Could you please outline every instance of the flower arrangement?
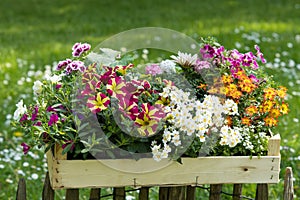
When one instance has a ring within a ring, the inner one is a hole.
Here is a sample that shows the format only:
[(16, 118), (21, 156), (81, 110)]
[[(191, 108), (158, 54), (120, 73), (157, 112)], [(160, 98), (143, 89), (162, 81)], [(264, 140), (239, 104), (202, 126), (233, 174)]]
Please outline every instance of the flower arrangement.
[(22, 100), (17, 104), (17, 109), (14, 114), (15, 127), (23, 129), (30, 141), (21, 143), (25, 154), (34, 146), (43, 147), (47, 151), (55, 144), (61, 145), (63, 152), (74, 158), (88, 158), (89, 155), (113, 158), (130, 156), (136, 158), (143, 156), (150, 156), (157, 161), (168, 158), (179, 160), (183, 156), (196, 157), (200, 155), (265, 155), (267, 151), (267, 143), (270, 136), (270, 129), (277, 125), (279, 117), (288, 113), (288, 106), (284, 100), (287, 89), (274, 82), (271, 77), (265, 74), (259, 64), (266, 62), (258, 46), (255, 46), (256, 52), (241, 53), (237, 50), (227, 50), (212, 39), (207, 39), (201, 44), (199, 53), (194, 55), (182, 52), (158, 63), (142, 65), (133, 65), (133, 57), (112, 50), (104, 49), (109, 55), (109, 63), (91, 62), (88, 52), (91, 48), (89, 44), (76, 43), (72, 49), (73, 58), (60, 61), (52, 76), (47, 76), (45, 80), (35, 82), (33, 88), (35, 102), (27, 107)]

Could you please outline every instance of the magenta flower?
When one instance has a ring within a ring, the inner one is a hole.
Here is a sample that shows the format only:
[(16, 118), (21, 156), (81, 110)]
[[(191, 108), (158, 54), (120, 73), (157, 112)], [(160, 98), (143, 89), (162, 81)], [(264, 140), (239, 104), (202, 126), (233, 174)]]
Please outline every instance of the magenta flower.
[(202, 61), (199, 59), (197, 59), (196, 63), (196, 67), (195, 65), (194, 69), (197, 73), (201, 73), (202, 68), (203, 69), (207, 69), (211, 68), (211, 64), (207, 61)]
[(51, 106), (50, 106), (48, 107), (47, 107), (46, 111), (48, 112), (52, 112), (56, 110)]
[(28, 120), (28, 115), (26, 114), (24, 114), (20, 119), (19, 121), (22, 122)]
[(69, 63), (65, 69), (66, 73), (69, 74), (73, 72), (73, 71), (77, 71), (84, 72), (86, 68), (83, 62), (81, 61), (74, 61), (70, 63)]
[(31, 121), (35, 121), (37, 117), (38, 113), (38, 106), (36, 106), (35, 105), (34, 110), (32, 114)]
[(41, 126), (43, 124), (40, 122), (41, 121), (37, 122), (33, 125), (36, 126)]
[(73, 151), (75, 147), (74, 141), (70, 140), (66, 141), (65, 142), (62, 146), (62, 149), (64, 149), (68, 146), (67, 145), (71, 144), (72, 146), (71, 147), (71, 151)]
[(150, 74), (154, 76), (159, 75), (157, 74), (162, 74), (163, 72), (160, 67), (160, 66), (156, 64), (153, 64), (146, 66), (145, 71), (146, 69), (146, 74)]
[(52, 126), (53, 124), (57, 123), (58, 119), (58, 115), (54, 113), (50, 116), (50, 118), (48, 122), (48, 126)]
[(259, 81), (259, 80), (255, 75), (251, 74), (248, 76), (252, 81), (253, 82), (258, 83)]
[(110, 79), (114, 77), (116, 77), (116, 72), (112, 69), (114, 68), (108, 67), (104, 67), (105, 70), (106, 68), (106, 72), (102, 75), (101, 75), (100, 79), (103, 84), (107, 84)]
[(263, 55), (260, 50), (260, 49), (258, 45), (256, 45), (254, 46), (257, 51), (257, 54), (256, 55), (260, 58), (262, 63), (266, 63), (266, 61)]
[(110, 103), (110, 99), (104, 93), (100, 93), (100, 92), (94, 97), (92, 97), (88, 98), (87, 103), (87, 105), (93, 113), (97, 113), (102, 111), (103, 110), (107, 109)]
[(23, 153), (26, 155), (28, 152), (30, 148), (29, 144), (28, 146), (24, 141), (23, 143), (21, 143), (22, 148), (23, 146)]
[(205, 45), (204, 46), (204, 47), (200, 49), (200, 53), (204, 59), (211, 58), (213, 58), (215, 54), (215, 49), (209, 45), (207, 44)]
[(85, 43), (81, 44), (82, 43), (75, 43), (73, 47), (72, 48), (73, 53), (72, 51), (72, 53), (73, 57), (77, 57), (81, 56), (81, 54), (89, 50), (90, 50), (91, 46), (89, 44)]
[(256, 61), (256, 57), (254, 56), (252, 52), (247, 52), (249, 53), (244, 54), (242, 58), (242, 62), (243, 66), (253, 67), (251, 68), (255, 69), (258, 69), (258, 65)]
[(119, 102), (119, 109), (123, 114), (131, 119), (131, 120), (135, 120), (138, 114), (139, 114), (138, 103), (137, 105), (138, 99), (135, 95), (127, 94), (126, 95), (126, 96), (118, 98)]
[(65, 59), (67, 60), (60, 61), (57, 66), (56, 70), (60, 70), (64, 68), (70, 63), (73, 61), (70, 59)]

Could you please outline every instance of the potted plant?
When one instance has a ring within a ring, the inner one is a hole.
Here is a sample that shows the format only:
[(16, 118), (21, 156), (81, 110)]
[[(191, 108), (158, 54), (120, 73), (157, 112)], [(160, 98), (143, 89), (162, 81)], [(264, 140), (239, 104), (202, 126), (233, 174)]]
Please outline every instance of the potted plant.
[[(85, 187), (167, 185), (173, 184), (184, 185), (195, 185), (205, 183), (278, 183), (280, 158), (280, 135), (273, 136), (270, 130), (277, 125), (279, 117), (288, 113), (288, 106), (285, 102), (286, 88), (275, 83), (270, 76), (266, 75), (260, 65), (266, 62), (258, 46), (255, 46), (256, 52), (242, 53), (235, 49), (229, 51), (212, 39), (205, 39), (201, 42), (199, 53), (194, 55), (182, 52), (158, 63), (138, 64), (130, 54), (123, 55), (117, 51), (109, 49), (101, 49), (101, 53), (89, 53), (91, 46), (85, 43), (76, 43), (72, 48), (72, 59), (67, 59), (59, 62), (55, 71), (44, 80), (35, 82), (33, 87), (35, 102), (26, 107), (22, 100), (18, 103), (14, 116), (16, 126), (23, 129), (29, 140), (21, 144), (25, 154), (34, 146), (43, 147), (47, 153), (48, 165), (53, 188), (76, 188)], [(93, 61), (96, 56), (99, 62)]]

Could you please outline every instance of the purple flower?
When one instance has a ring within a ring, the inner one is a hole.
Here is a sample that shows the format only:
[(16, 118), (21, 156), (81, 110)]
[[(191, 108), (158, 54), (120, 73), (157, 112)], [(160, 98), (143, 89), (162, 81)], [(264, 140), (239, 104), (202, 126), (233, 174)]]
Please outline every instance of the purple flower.
[(33, 125), (36, 126), (41, 126), (43, 124), (40, 122), (41, 121), (37, 122)]
[(47, 110), (45, 111), (50, 112), (55, 111), (55, 109), (51, 106), (47, 107)]
[(255, 75), (251, 74), (248, 76), (252, 81), (253, 82), (258, 83), (259, 81), (259, 80)]
[(35, 121), (37, 117), (38, 113), (38, 106), (36, 106), (35, 105), (34, 110), (32, 114), (31, 121)]
[(254, 46), (257, 51), (257, 54), (256, 55), (260, 58), (262, 63), (266, 63), (266, 61), (263, 55), (260, 50), (260, 49), (258, 45), (256, 45)]
[(30, 148), (30, 146), (23, 142), (24, 143), (21, 143), (22, 148), (23, 146), (23, 153), (26, 155), (28, 152)]
[(256, 61), (256, 57), (254, 56), (252, 52), (247, 52), (249, 53), (244, 54), (242, 58), (242, 64), (245, 66), (252, 67), (254, 69), (258, 69), (258, 65)]
[(69, 63), (65, 69), (66, 73), (69, 74), (73, 72), (73, 71), (77, 71), (84, 72), (86, 68), (83, 62), (81, 61), (74, 61), (70, 63)]
[(72, 60), (70, 59), (65, 59), (67, 60), (60, 61), (57, 66), (56, 70), (60, 70), (67, 66), (68, 64), (72, 62)]
[(197, 73), (201, 73), (202, 68), (203, 69), (207, 69), (211, 68), (211, 64), (207, 61), (202, 61), (198, 59), (197, 58), (196, 65), (194, 68), (194, 69)]
[(205, 45), (204, 46), (204, 47), (200, 49), (200, 52), (203, 58), (205, 59), (214, 57), (215, 53), (215, 49), (209, 45), (207, 44)]
[(56, 84), (55, 88), (58, 89), (59, 89), (63, 86), (60, 84)]
[(54, 113), (50, 116), (50, 118), (48, 122), (48, 126), (52, 126), (53, 124), (57, 123), (58, 119), (58, 115)]
[(146, 66), (145, 71), (146, 69), (146, 74), (150, 74), (154, 76), (160, 74), (162, 74), (162, 71), (159, 65), (155, 64), (151, 64), (151, 65)]
[(20, 118), (19, 122), (22, 122), (27, 120), (28, 119), (28, 115), (26, 114), (25, 114)]
[(73, 57), (77, 57), (81, 56), (81, 54), (89, 50), (90, 50), (91, 46), (89, 44), (85, 43), (81, 44), (82, 43), (75, 43), (72, 48), (73, 53), (72, 51), (72, 53)]
[(69, 141), (64, 141), (66, 142), (62, 145), (62, 149), (64, 149), (68, 146), (67, 145), (71, 144), (72, 146), (71, 145), (71, 150), (72, 152), (75, 147), (75, 145), (73, 141), (71, 140), (67, 140)]

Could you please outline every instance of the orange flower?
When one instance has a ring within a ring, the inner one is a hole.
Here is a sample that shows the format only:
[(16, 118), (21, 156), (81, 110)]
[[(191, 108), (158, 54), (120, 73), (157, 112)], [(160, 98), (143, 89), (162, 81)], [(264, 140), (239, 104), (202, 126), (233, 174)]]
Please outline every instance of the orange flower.
[(289, 104), (283, 103), (282, 104), (280, 108), (279, 108), (281, 113), (283, 114), (287, 114), (289, 112), (288, 105)]
[(198, 86), (196, 87), (200, 89), (206, 90), (207, 86), (206, 84), (202, 84), (202, 83)]
[(280, 86), (278, 91), (277, 89), (277, 94), (280, 98), (284, 98), (286, 94), (287, 90), (287, 88), (282, 86)]
[(246, 112), (250, 117), (254, 115), (254, 114), (258, 112), (258, 110), (256, 106), (252, 105), (248, 107), (245, 109)]
[(270, 100), (266, 101), (262, 104), (262, 112), (267, 113), (265, 112), (269, 112), (272, 108), (274, 104), (274, 102), (272, 101), (268, 101)]
[(231, 92), (231, 94), (230, 94), (234, 99), (238, 99), (242, 96), (242, 92), (238, 90)]
[(266, 117), (264, 120), (265, 124), (270, 127), (275, 126), (276, 126), (278, 121), (275, 119), (271, 117)]
[(267, 99), (272, 100), (275, 98), (277, 92), (276, 91), (274, 88), (268, 88), (264, 89), (264, 99), (267, 100)]
[(222, 78), (222, 82), (225, 84), (229, 84), (233, 82), (231, 75), (223, 75)]
[(271, 116), (275, 118), (277, 118), (281, 115), (280, 110), (273, 108), (272, 110), (271, 108), (270, 115)]
[(251, 124), (251, 119), (247, 118), (248, 117), (243, 117), (241, 120), (241, 122), (242, 124), (250, 126)]
[(232, 118), (229, 116), (226, 117), (226, 122), (229, 127), (233, 126), (232, 125)]

